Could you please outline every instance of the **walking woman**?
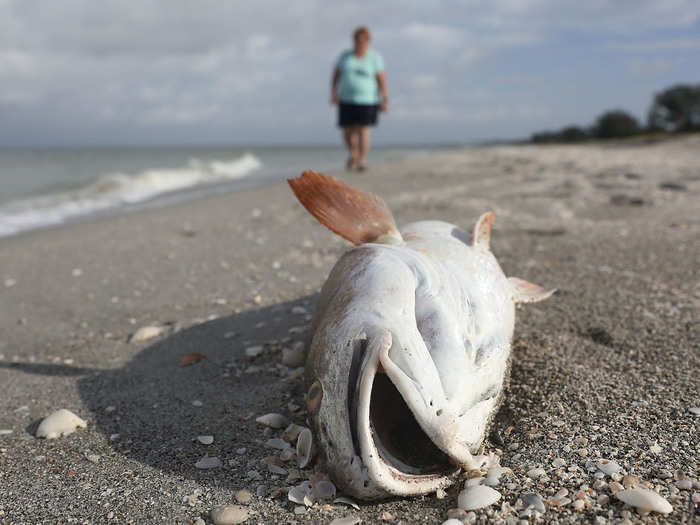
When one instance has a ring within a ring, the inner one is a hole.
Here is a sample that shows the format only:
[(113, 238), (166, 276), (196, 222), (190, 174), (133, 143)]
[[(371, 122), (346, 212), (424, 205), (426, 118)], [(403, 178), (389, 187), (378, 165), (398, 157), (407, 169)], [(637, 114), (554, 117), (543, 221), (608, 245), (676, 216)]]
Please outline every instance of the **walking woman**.
[(332, 76), (331, 91), (331, 102), (338, 105), (338, 124), (343, 130), (343, 137), (349, 152), (347, 170), (357, 169), (362, 170), (366, 169), (366, 160), (370, 147), (370, 132), (369, 127), (377, 124), (379, 111), (388, 111), (388, 96), (383, 61), (381, 56), (370, 48), (370, 31), (365, 27), (358, 27), (353, 34), (354, 48), (343, 52), (338, 59)]

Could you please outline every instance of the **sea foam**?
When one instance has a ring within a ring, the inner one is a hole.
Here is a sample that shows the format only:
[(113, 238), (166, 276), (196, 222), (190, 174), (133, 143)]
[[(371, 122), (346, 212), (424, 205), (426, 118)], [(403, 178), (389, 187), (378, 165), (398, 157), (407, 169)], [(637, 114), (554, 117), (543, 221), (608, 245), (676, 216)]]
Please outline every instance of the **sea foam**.
[(244, 178), (262, 167), (262, 162), (253, 154), (247, 153), (231, 161), (216, 160), (203, 162), (197, 159), (191, 159), (185, 167), (171, 169), (161, 168), (148, 169), (134, 174), (114, 173), (102, 175), (85, 186), (72, 190), (15, 201), (0, 205), (0, 237), (31, 229), (60, 224), (81, 216), (144, 202), (164, 194), (187, 189), (202, 185)]

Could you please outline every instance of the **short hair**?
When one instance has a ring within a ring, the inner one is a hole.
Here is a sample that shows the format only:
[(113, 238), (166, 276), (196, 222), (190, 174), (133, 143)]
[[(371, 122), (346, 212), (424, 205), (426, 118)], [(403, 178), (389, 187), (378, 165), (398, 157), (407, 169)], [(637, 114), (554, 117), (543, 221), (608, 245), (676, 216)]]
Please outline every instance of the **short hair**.
[(365, 36), (369, 39), (371, 38), (369, 29), (365, 26), (361, 26), (357, 28), (356, 28), (354, 32), (353, 33), (353, 39), (356, 40), (361, 36)]

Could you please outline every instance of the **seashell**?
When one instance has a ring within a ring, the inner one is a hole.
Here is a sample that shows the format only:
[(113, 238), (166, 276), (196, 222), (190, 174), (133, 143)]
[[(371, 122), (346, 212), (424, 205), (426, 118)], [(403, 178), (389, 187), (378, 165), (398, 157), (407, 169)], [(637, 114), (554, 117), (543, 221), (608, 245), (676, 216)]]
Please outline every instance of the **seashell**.
[[(508, 372), (516, 303), (538, 302), (551, 296), (555, 292), (503, 273), (489, 246), (494, 214), (484, 213), (469, 233), (452, 224), (439, 221), (420, 221), (398, 228), (385, 201), (311, 170), (288, 182), (301, 204), (325, 226), (357, 246), (345, 253), (335, 265), (321, 291), (308, 335), (306, 367), (308, 413), (323, 467), (342, 493), (364, 499), (432, 493), (453, 483), (458, 471), (480, 470), (485, 459), (475, 455), (484, 441), (488, 426), (499, 405)], [(298, 448), (297, 461), (306, 464)]]
[(669, 502), (663, 497), (654, 491), (638, 487), (618, 491), (614, 494), (616, 498), (623, 502), (636, 508), (638, 511), (647, 512), (651, 511), (666, 514), (672, 512), (673, 508)]
[(66, 409), (59, 409), (42, 420), (36, 431), (36, 437), (40, 438), (53, 439), (63, 436), (69, 435), (79, 428), (86, 428), (87, 422), (76, 415), (72, 412)]
[(528, 471), (527, 472), (527, 476), (533, 479), (535, 479), (543, 476), (546, 475), (546, 471), (542, 468), (534, 468)]
[(166, 327), (162, 326), (157, 326), (145, 326), (140, 328), (134, 333), (133, 333), (129, 339), (129, 342), (139, 342), (147, 340), (159, 336), (166, 331)]
[(248, 518), (248, 511), (245, 507), (238, 505), (221, 505), (214, 508), (210, 513), (210, 517), (215, 525), (236, 525), (245, 522)]
[(278, 429), (284, 428), (289, 423), (288, 419), (284, 416), (280, 414), (276, 413), (269, 413), (264, 415), (263, 415), (256, 418), (256, 422), (260, 424), (271, 428)]
[(311, 431), (307, 428), (304, 428), (298, 435), (296, 450), (297, 458), (297, 466), (300, 468), (304, 468), (309, 465), (313, 458), (314, 450), (313, 439)]
[(601, 471), (607, 475), (610, 476), (615, 473), (621, 472), (622, 468), (619, 464), (614, 461), (610, 461), (602, 459), (596, 463), (596, 467)]
[(454, 518), (450, 518), (450, 519), (444, 521), (441, 525), (462, 525), (465, 523), (460, 520)]
[(461, 491), (458, 497), (458, 507), (464, 510), (474, 510), (489, 506), (500, 500), (501, 496), (500, 492), (488, 486), (482, 485), (469, 487)]
[(201, 435), (197, 437), (197, 439), (201, 444), (208, 445), (212, 444), (214, 441), (214, 436), (208, 435)]

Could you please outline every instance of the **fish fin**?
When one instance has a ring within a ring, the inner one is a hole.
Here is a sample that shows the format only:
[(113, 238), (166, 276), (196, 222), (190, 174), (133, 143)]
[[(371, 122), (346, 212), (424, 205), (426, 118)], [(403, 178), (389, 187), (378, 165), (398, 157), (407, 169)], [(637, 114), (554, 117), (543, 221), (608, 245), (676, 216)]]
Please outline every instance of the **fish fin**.
[(490, 243), (491, 230), (495, 216), (493, 212), (488, 212), (481, 215), (474, 227), (472, 235), (472, 245), (483, 244), (488, 248)]
[(332, 177), (310, 170), (305, 170), (300, 177), (288, 179), (290, 187), (303, 206), (320, 222), (330, 230), (356, 245), (371, 242), (391, 244), (401, 242), (402, 238), (397, 228), (392, 215), (386, 204), (380, 197), (349, 186)]
[(548, 290), (540, 286), (516, 277), (509, 277), (508, 279), (511, 285), (513, 292), (513, 299), (515, 303), (532, 303), (545, 300), (552, 296), (557, 290), (555, 289)]

